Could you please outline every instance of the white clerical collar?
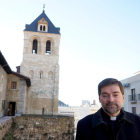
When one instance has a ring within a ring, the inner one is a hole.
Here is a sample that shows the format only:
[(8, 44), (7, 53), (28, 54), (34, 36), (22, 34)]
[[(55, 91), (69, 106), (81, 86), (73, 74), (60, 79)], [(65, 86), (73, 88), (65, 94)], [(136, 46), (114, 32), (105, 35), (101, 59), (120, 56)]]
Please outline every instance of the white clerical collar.
[(113, 121), (117, 120), (116, 119), (116, 115), (115, 117), (111, 117), (110, 115), (110, 120)]

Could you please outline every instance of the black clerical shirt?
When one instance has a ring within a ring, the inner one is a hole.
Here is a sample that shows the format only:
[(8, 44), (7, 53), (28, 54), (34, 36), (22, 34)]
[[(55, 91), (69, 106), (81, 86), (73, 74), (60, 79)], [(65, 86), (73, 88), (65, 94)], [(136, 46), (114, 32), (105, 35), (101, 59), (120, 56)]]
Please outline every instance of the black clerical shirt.
[(119, 129), (119, 120), (121, 119), (122, 115), (122, 111), (120, 111), (120, 113), (116, 116), (116, 120), (111, 120), (111, 117), (105, 113), (103, 109), (101, 109), (101, 113), (103, 120), (106, 124), (107, 125), (110, 132), (110, 135), (113, 137), (111, 138), (115, 140), (116, 139), (116, 135)]

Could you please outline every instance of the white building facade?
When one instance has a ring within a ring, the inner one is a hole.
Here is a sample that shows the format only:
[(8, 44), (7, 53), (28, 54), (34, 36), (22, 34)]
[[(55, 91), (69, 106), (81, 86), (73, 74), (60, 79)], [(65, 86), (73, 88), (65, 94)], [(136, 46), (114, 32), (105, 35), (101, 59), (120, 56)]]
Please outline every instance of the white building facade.
[(135, 114), (140, 115), (140, 74), (133, 76), (129, 78), (127, 78), (121, 81), (124, 87), (124, 102), (123, 106), (124, 110)]

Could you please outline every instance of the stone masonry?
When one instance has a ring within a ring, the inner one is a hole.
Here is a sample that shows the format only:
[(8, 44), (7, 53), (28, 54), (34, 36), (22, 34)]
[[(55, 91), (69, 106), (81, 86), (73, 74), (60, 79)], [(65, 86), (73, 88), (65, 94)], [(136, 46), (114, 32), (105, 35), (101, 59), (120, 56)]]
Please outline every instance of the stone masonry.
[[(7, 84), (8, 82), (7, 88), (6, 99), (9, 101), (14, 102), (16, 103), (15, 112), (16, 113), (24, 114), (25, 112), (25, 107), (24, 107), (26, 102), (26, 98), (27, 90), (26, 81), (23, 79), (19, 77), (12, 74), (9, 74), (8, 76), (8, 80)], [(17, 88), (15, 89), (11, 89), (11, 81), (16, 81), (17, 83)]]
[(7, 87), (7, 74), (1, 66), (0, 67), (0, 118), (4, 116), (5, 114), (5, 110), (1, 107), (3, 107), (2, 104), (3, 100), (7, 99), (6, 98), (6, 95), (5, 95)]
[[(12, 134), (13, 140), (73, 140), (74, 138), (74, 119), (73, 117), (55, 116), (33, 116), (26, 115), (12, 118), (13, 120), (11, 127), (12, 125)], [(3, 130), (0, 130), (0, 134), (2, 131)], [(5, 137), (6, 139), (6, 136)]]
[(12, 126), (12, 121), (11, 117), (5, 117), (1, 119), (0, 120), (0, 140), (2, 140), (2, 139), (7, 132), (7, 135), (9, 131)]
[[(25, 103), (26, 109), (25, 114), (43, 114), (41, 113), (48, 115), (58, 115), (58, 103), (59, 83), (59, 49), (60, 39), (61, 35), (59, 33), (57, 34), (53, 33), (49, 33), (49, 28), (47, 32), (39, 31), (34, 31), (26, 30), (26, 28), (25, 27), (24, 34), (24, 41), (23, 56), (23, 60), (20, 67), (20, 73), (28, 77), (30, 77), (31, 81), (31, 86), (28, 90), (27, 88), (26, 101), (26, 105)], [(50, 54), (46, 54), (46, 44), (49, 40), (51, 49), (50, 50)], [(33, 54), (33, 42), (37, 40), (37, 52)], [(42, 20), (41, 16), (38, 20), (38, 24), (39, 24), (41, 19), (44, 23), (48, 22), (43, 18)], [(42, 16), (46, 17), (45, 13), (42, 13)], [(38, 28), (36, 23), (36, 29)], [(47, 26), (46, 24), (43, 25)], [(48, 23), (48, 29), (49, 25)]]

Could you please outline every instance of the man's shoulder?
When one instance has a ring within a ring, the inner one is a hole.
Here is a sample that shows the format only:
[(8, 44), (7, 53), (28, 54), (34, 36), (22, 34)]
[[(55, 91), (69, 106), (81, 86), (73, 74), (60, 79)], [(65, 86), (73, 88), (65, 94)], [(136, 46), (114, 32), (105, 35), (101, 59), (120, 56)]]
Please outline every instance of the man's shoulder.
[(136, 114), (131, 113), (126, 111), (124, 111), (127, 116), (134, 122), (138, 121), (137, 122), (139, 121), (140, 123), (140, 116), (139, 116)]
[(92, 119), (94, 114), (91, 114), (78, 121), (78, 125), (80, 125), (82, 127), (87, 127), (92, 125)]
[(136, 114), (131, 113), (126, 111), (124, 111), (128, 116), (135, 117), (139, 119), (140, 117), (140, 116), (139, 116)]
[(95, 114), (92, 114), (88, 115), (79, 121), (83, 122), (88, 121), (92, 121), (93, 115)]
[(101, 107), (98, 111), (93, 114), (88, 115), (82, 119), (78, 121), (80, 122), (78, 123), (90, 123), (91, 124), (93, 120), (93, 118), (97, 118), (99, 115), (101, 111)]

